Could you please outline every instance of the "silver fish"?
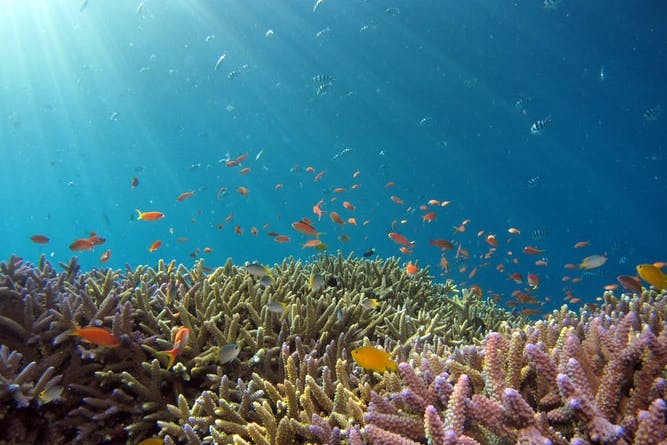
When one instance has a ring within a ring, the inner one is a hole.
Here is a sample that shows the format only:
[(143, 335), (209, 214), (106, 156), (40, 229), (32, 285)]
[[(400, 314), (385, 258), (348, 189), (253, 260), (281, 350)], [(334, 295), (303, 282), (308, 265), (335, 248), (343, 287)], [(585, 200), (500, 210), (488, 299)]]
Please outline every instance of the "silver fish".
[(230, 362), (237, 358), (238, 354), (239, 356), (240, 348), (237, 343), (229, 343), (220, 348), (219, 359), (219, 364), (225, 364)]

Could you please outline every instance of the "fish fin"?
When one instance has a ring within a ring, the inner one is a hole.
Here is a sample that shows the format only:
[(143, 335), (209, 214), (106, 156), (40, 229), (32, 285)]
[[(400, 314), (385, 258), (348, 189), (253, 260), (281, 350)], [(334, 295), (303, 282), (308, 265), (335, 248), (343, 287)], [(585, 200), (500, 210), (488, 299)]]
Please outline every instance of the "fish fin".
[(389, 360), (389, 365), (387, 366), (387, 370), (392, 371), (398, 371), (398, 366), (397, 362), (393, 360)]
[(138, 220), (142, 219), (142, 211), (138, 209), (135, 209), (138, 214), (137, 220), (138, 218)]
[(174, 347), (173, 349), (162, 351), (157, 351), (158, 355), (159, 354), (165, 355), (169, 357), (168, 363), (166, 369), (170, 369), (173, 365), (178, 354), (178, 350)]
[(77, 336), (81, 335), (79, 334), (80, 326), (75, 322), (77, 321), (72, 321), (72, 331), (68, 333), (68, 336)]

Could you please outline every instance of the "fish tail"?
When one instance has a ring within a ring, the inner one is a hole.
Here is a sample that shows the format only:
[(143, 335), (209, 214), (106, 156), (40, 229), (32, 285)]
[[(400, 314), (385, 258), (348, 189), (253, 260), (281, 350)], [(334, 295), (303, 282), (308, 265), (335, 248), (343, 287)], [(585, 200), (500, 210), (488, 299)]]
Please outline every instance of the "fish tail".
[(68, 336), (79, 336), (79, 334), (80, 326), (75, 322), (77, 321), (72, 321), (72, 329), (68, 334)]
[(138, 215), (137, 219), (140, 220), (142, 219), (142, 211), (138, 209), (136, 209), (136, 211), (138, 214)]
[(172, 348), (173, 349), (162, 351), (158, 351), (159, 354), (163, 354), (168, 356), (169, 358), (168, 364), (166, 369), (170, 369), (174, 363), (176, 358), (178, 354), (178, 352), (176, 349)]
[(387, 369), (391, 371), (398, 371), (398, 365), (396, 361), (392, 360), (390, 360)]

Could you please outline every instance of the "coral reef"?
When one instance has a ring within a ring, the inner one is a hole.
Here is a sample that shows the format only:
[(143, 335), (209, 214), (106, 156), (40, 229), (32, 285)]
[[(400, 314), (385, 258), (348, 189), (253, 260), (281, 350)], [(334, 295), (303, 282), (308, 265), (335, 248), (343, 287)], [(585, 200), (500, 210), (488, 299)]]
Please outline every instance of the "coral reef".
[[(14, 256), (0, 266), (0, 443), (134, 443), (159, 434), (168, 443), (309, 443), (342, 441), (365, 442), (364, 413), (373, 391), (387, 394), (401, 385), (397, 374), (376, 375), (359, 369), (351, 360), (348, 351), (363, 344), (379, 344), (399, 360), (407, 360), (421, 350), (446, 356), (454, 345), (479, 344), (489, 331), (509, 332), (526, 320), (506, 312), (472, 292), (455, 288), (454, 283), (433, 284), (426, 269), (407, 277), (396, 258), (372, 261), (351, 257), (323, 255), (308, 263), (288, 259), (270, 269), (272, 279), (264, 280), (229, 261), (214, 270), (197, 261), (192, 269), (160, 261), (156, 268), (142, 266), (122, 271), (99, 268), (83, 274), (74, 258), (58, 272), (43, 258), (34, 266)], [(119, 347), (99, 346), (72, 335), (74, 324), (104, 328), (121, 342)], [(183, 326), (191, 332), (170, 369), (165, 351), (174, 346), (174, 334)], [(308, 287), (310, 273), (322, 274), (327, 284), (319, 290)], [(239, 355), (230, 359), (221, 357), (231, 343)], [(371, 309), (362, 302), (375, 297), (381, 305)]]
[(564, 308), (544, 320), (514, 331), (510, 337), (491, 332), (482, 347), (461, 347), (447, 358), (431, 354), (415, 354), (414, 366), (400, 363), (401, 389), (383, 397), (373, 394), (365, 416), (367, 437), (370, 443), (391, 444), (429, 443), (434, 444), (528, 443), (533, 444), (633, 444), (642, 445), (667, 443), (667, 367), (666, 296), (647, 291), (638, 296), (617, 298), (610, 293), (605, 295), (606, 303), (594, 314), (584, 311), (578, 316)]

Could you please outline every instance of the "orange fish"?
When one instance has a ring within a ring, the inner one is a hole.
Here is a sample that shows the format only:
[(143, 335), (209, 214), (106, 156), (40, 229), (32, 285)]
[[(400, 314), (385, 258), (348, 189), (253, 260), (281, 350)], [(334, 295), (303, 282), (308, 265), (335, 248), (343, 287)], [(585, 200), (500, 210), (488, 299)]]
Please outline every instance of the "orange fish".
[(302, 245), (302, 248), (312, 247), (316, 247), (323, 243), (322, 242), (320, 239), (311, 239), (307, 241)]
[(94, 326), (90, 326), (82, 328), (75, 323), (74, 322), (73, 331), (68, 334), (72, 336), (77, 336), (88, 342), (99, 346), (116, 347), (120, 345), (120, 340), (107, 329)]
[(345, 208), (352, 211), (355, 210), (355, 206), (348, 201), (344, 201), (342, 204), (344, 208)]
[(107, 249), (100, 257), (99, 259), (100, 263), (105, 263), (111, 256), (111, 249)]
[(498, 245), (498, 241), (494, 234), (489, 234), (486, 238), (486, 242), (492, 246), (497, 247)]
[(174, 339), (173, 347), (169, 350), (163, 351), (160, 352), (169, 356), (169, 361), (167, 367), (167, 369), (171, 368), (177, 356), (181, 354), (187, 344), (189, 337), (189, 329), (186, 327), (182, 327), (178, 329)]
[(538, 275), (533, 273), (528, 273), (527, 277), (527, 281), (528, 285), (534, 289), (538, 287), (540, 283), (540, 279)]
[(245, 167), (239, 170), (240, 175), (241, 174), (246, 174), (250, 172), (251, 170), (251, 168), (249, 167)]
[(148, 250), (149, 252), (153, 252), (159, 248), (162, 244), (162, 241), (160, 240), (155, 240), (150, 246)]
[(443, 250), (449, 250), (454, 248), (454, 246), (452, 242), (448, 240), (444, 239), (433, 239), (429, 240), (430, 244), (434, 245), (442, 249)]
[(182, 201), (194, 195), (194, 190), (191, 191), (187, 191), (182, 193), (176, 198), (178, 202), (179, 201)]
[(258, 230), (256, 226), (251, 226), (250, 231), (250, 233), (254, 236), (256, 236), (258, 234)]
[(574, 248), (581, 248), (590, 245), (590, 242), (588, 241), (579, 241), (574, 244)]
[(159, 220), (165, 217), (165, 214), (159, 211), (150, 211), (142, 212), (141, 210), (137, 209), (136, 210), (136, 211), (138, 215), (137, 220), (141, 220), (152, 221)]
[(308, 235), (318, 236), (319, 234), (312, 224), (312, 222), (307, 218), (302, 218), (301, 220), (292, 223), (292, 227), (299, 232)]
[(331, 211), (329, 214), (330, 219), (335, 223), (338, 224), (345, 224), (345, 222), (341, 216), (336, 212), (335, 211)]
[(315, 175), (313, 179), (314, 182), (317, 182), (325, 175), (326, 171), (327, 170), (323, 170)]
[(210, 253), (212, 252), (212, 248), (208, 247), (204, 247), (203, 250), (204, 253)]
[(388, 237), (393, 241), (399, 244), (406, 245), (414, 245), (414, 242), (409, 241), (405, 236), (397, 232), (388, 232)]
[(321, 220), (322, 214), (325, 213), (326, 213), (326, 211), (322, 210), (320, 206), (322, 205), (324, 201), (323, 200), (319, 200), (313, 207), (312, 209), (314, 214), (316, 214), (318, 217), (318, 221)]
[(391, 195), (390, 198), (392, 201), (398, 204), (403, 204), (404, 202), (401, 198), (395, 195)]
[(385, 185), (386, 188), (389, 188), (395, 186), (395, 182), (393, 181), (388, 181)]
[(106, 239), (102, 237), (101, 237), (94, 232), (91, 232), (88, 239), (94, 244), (92, 245), (100, 245), (105, 243), (106, 241)]
[(406, 264), (405, 269), (407, 275), (411, 276), (416, 274), (419, 270), (418, 266), (410, 262)]
[(277, 191), (283, 188), (283, 184), (281, 183), (277, 183), (276, 185), (275, 183), (274, 190)]
[(69, 245), (70, 250), (74, 251), (91, 250), (93, 249), (94, 245), (94, 243), (88, 238), (81, 238), (76, 240)]
[(39, 234), (35, 234), (37, 235), (33, 235), (29, 238), (35, 243), (40, 244), (44, 244), (48, 243), (50, 239), (47, 236)]
[(274, 241), (281, 243), (289, 242), (290, 241), (290, 237), (287, 235), (278, 235), (274, 237)]
[(133, 188), (137, 187), (139, 183), (139, 179), (137, 177), (133, 177), (131, 181), (131, 187)]
[(239, 235), (243, 234), (243, 230), (237, 223), (234, 228), (235, 233)]
[(641, 282), (638, 277), (627, 275), (617, 275), (617, 280), (625, 289), (630, 290), (638, 294), (642, 294), (642, 287)]
[(341, 193), (346, 191), (347, 190), (343, 187), (337, 187), (333, 189), (333, 193)]
[(523, 252), (526, 254), (539, 254), (544, 253), (544, 250), (538, 248), (533, 246), (526, 246), (523, 248)]
[(356, 218), (352, 217), (350, 217), (347, 219), (347, 223), (353, 225), (357, 226), (357, 222)]
[(436, 212), (432, 211), (422, 215), (422, 222), (429, 222), (429, 223), (436, 219), (437, 215)]
[(511, 227), (507, 229), (510, 234), (515, 234), (517, 235), (521, 233), (519, 229), (514, 227)]
[(243, 196), (248, 196), (249, 192), (249, 190), (247, 187), (243, 186), (238, 186), (236, 190), (237, 192)]

